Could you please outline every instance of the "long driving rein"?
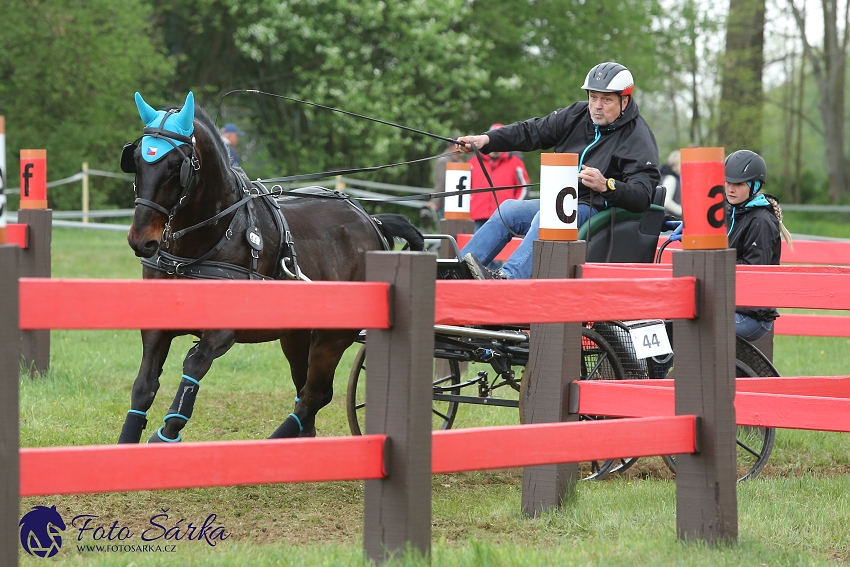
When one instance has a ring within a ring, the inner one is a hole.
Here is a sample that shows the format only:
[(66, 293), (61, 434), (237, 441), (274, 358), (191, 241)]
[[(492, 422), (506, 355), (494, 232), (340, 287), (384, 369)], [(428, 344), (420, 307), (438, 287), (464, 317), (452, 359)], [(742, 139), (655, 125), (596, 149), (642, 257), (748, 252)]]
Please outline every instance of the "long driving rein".
[[(138, 142), (146, 135), (165, 140), (184, 156), (180, 172), (181, 195), (170, 210), (150, 200), (136, 197), (134, 204), (145, 206), (165, 215), (167, 219), (160, 241), (160, 246), (154, 257), (141, 259), (142, 265), (173, 275), (202, 279), (258, 279), (269, 280), (285, 278), (310, 281), (298, 266), (294, 240), (285, 217), (275, 197), (259, 180), (252, 183), (240, 168), (229, 167), (242, 193), (243, 198), (206, 220), (178, 231), (172, 231), (171, 224), (174, 217), (186, 201), (190, 188), (194, 186), (194, 172), (200, 170), (201, 164), (197, 157), (194, 136), (189, 137), (163, 128), (165, 120), (177, 110), (168, 110), (157, 128), (145, 128), (142, 137), (124, 146), (121, 157), (121, 169), (128, 173), (136, 173), (134, 155)], [(209, 251), (197, 258), (185, 258), (166, 252), (172, 243), (191, 232), (211, 224), (244, 206), (248, 218), (247, 241), (251, 249), (251, 264), (249, 268), (229, 263), (208, 260), (234, 238), (234, 227), (240, 215), (235, 214), (221, 239)], [(272, 277), (257, 273), (259, 255), (264, 246), (262, 235), (257, 225), (253, 202), (259, 197), (269, 210), (276, 226), (281, 247), (276, 270)], [(331, 193), (324, 198), (344, 199), (368, 220), (378, 234), (385, 250), (386, 242), (374, 219), (353, 203), (345, 193), (318, 188)], [(183, 152), (175, 140), (191, 146), (190, 153)]]

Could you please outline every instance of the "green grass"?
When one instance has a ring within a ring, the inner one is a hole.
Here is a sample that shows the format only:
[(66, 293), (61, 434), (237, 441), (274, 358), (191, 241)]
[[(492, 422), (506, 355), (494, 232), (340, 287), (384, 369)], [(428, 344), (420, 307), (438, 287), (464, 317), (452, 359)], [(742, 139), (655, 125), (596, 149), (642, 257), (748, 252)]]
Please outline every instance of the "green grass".
[(844, 213), (817, 213), (797, 211), (783, 211), (783, 222), (791, 233), (799, 234), (837, 238), (850, 238), (850, 214)]
[[(432, 564), (449, 566), (578, 565), (824, 565), (850, 562), (850, 436), (844, 434), (779, 430), (772, 458), (759, 478), (739, 486), (739, 543), (716, 547), (678, 542), (675, 531), (675, 483), (659, 458), (643, 459), (624, 475), (604, 482), (582, 482), (574, 502), (534, 520), (520, 515), (522, 475), (520, 469), (433, 476)], [(166, 508), (173, 518), (198, 523), (212, 512), (232, 536), (214, 547), (198, 542), (178, 542), (176, 553), (77, 553), (72, 546), (77, 532), (67, 530), (62, 552), (48, 561), (21, 554), (21, 565), (51, 564), (73, 566), (366, 565), (362, 557), (362, 482), (252, 486), (27, 498), (21, 502), (22, 515), (34, 505), (55, 505), (66, 520), (78, 514), (97, 514), (108, 527), (114, 520), (140, 532), (154, 515)], [(21, 377), (21, 445), (27, 447), (115, 443), (129, 403), (130, 389), (142, 355), (138, 331), (53, 331), (51, 337), (51, 368), (47, 375), (36, 379)], [(292, 408), (294, 392), (285, 360), (276, 342), (257, 345), (237, 345), (215, 363), (203, 382), (192, 423), (185, 431), (187, 440), (264, 439)], [(55, 229), (53, 241), (53, 277), (139, 278), (140, 268), (121, 233)], [(775, 362), (782, 375), (847, 375), (850, 339), (776, 337)], [(149, 436), (165, 414), (180, 379), (182, 359), (193, 343), (185, 337), (174, 340), (147, 432)], [(356, 345), (349, 350), (337, 372), (335, 401), (319, 415), (317, 425), (320, 436), (349, 435), (343, 395)], [(518, 423), (516, 409), (461, 406), (456, 427)], [(425, 560), (406, 556), (395, 565), (426, 565)], [(150, 475), (169, 462), (150, 462)]]

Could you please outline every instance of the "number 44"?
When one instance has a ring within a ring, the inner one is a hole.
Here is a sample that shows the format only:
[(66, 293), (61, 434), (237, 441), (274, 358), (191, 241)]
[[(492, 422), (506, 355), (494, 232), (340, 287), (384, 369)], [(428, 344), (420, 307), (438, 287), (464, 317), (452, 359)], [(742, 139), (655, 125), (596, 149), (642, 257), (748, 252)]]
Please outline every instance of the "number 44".
[(653, 333), (650, 338), (649, 334), (643, 336), (643, 345), (645, 348), (660, 347), (661, 345), (660, 341), (657, 335)]

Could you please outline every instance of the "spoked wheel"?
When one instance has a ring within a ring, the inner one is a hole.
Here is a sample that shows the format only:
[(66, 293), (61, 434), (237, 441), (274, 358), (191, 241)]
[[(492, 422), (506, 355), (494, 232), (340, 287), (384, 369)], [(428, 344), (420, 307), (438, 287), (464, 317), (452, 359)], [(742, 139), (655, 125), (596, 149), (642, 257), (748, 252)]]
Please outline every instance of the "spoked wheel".
[[(601, 335), (592, 329), (583, 327), (581, 347), (582, 351), (580, 380), (616, 380), (623, 379), (624, 371), (617, 353)], [(619, 472), (629, 467), (636, 459), (627, 458), (602, 461), (592, 461), (580, 464), (579, 472), (583, 480), (595, 479), (600, 480), (605, 478), (613, 472)], [(528, 382), (525, 376), (521, 382), (520, 401), (520, 420), (524, 423), (524, 402), (528, 395), (527, 390)], [(608, 419), (602, 416), (579, 415), (580, 421)]]
[[(352, 365), (347, 389), (346, 400), (347, 416), (351, 433), (355, 435), (361, 435), (365, 430), (366, 382), (367, 371), (366, 362), (366, 346), (362, 345), (358, 352)], [(458, 389), (445, 389), (460, 383), (460, 373), (458, 361), (451, 359), (435, 359), (434, 368), (441, 368), (440, 375), (434, 374), (434, 387), (442, 388), (443, 393), (460, 394)], [(456, 402), (432, 401), (433, 429), (450, 429), (455, 419), (459, 404)]]
[[(772, 451), (775, 437), (775, 429), (771, 428), (744, 426), (738, 426), (736, 435), (737, 457), (737, 473), (738, 483), (756, 477), (766, 464)], [(736, 360), (736, 377), (755, 377), (763, 375), (758, 373), (749, 366), (740, 360)], [(664, 456), (663, 458), (668, 467), (675, 473), (676, 469), (676, 456)]]

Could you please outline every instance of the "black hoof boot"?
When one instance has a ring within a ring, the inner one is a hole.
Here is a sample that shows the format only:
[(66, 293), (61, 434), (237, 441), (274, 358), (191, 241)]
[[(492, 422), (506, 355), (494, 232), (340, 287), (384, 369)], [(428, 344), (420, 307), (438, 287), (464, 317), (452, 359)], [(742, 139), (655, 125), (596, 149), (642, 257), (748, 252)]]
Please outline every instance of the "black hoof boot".
[(164, 426), (161, 426), (156, 432), (148, 441), (148, 444), (159, 443), (177, 443), (182, 441), (182, 437), (178, 432), (177, 439), (170, 439), (164, 436), (162, 432)]
[(268, 439), (293, 438), (298, 437), (303, 430), (301, 422), (294, 414), (290, 414), (286, 419), (272, 434)]

